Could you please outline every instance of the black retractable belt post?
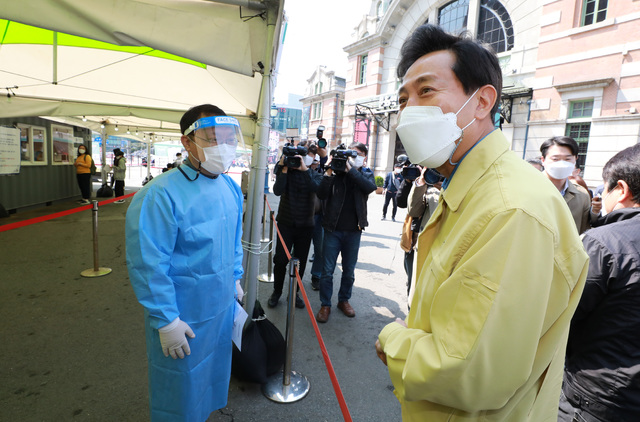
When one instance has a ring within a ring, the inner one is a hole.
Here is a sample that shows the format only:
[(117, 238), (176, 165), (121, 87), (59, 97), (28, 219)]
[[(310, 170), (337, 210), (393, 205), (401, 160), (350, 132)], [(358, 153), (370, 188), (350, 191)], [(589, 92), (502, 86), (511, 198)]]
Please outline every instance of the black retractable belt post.
[(283, 372), (281, 377), (279, 372), (271, 376), (262, 388), (263, 394), (268, 398), (273, 401), (284, 403), (290, 403), (298, 401), (305, 397), (309, 393), (310, 386), (309, 382), (305, 376), (296, 372), (291, 370), (291, 359), (293, 347), (294, 318), (297, 287), (296, 269), (299, 265), (299, 259), (293, 258), (289, 261), (290, 269), (289, 292), (287, 314), (286, 337), (286, 352)]
[(98, 201), (94, 200), (92, 202), (93, 207), (92, 210), (93, 234), (93, 268), (82, 271), (81, 274), (84, 277), (96, 277), (106, 275), (113, 271), (109, 268), (99, 267), (98, 239)]
[[(262, 274), (258, 276), (258, 280), (262, 282), (269, 283), (274, 283), (273, 268), (273, 251), (275, 247), (275, 243), (274, 243), (270, 249), (268, 254), (267, 273)], [(263, 239), (263, 242), (270, 242), (272, 238), (275, 242), (274, 236), (274, 211), (270, 211), (270, 230), (269, 228), (270, 238), (268, 239)]]

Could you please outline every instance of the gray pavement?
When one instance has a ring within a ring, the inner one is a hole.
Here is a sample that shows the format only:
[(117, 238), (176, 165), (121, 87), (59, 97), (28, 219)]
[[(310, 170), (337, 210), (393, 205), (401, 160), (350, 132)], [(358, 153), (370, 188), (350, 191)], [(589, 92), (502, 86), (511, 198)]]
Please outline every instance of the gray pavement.
[[(3, 361), (0, 371), (0, 421), (144, 421), (149, 419), (146, 357), (142, 308), (137, 302), (129, 283), (125, 260), (125, 239), (124, 226), (128, 199), (126, 204), (109, 204), (99, 207), (99, 238), (100, 266), (112, 268), (112, 272), (104, 277), (84, 278), (79, 273), (93, 267), (91, 211), (84, 211), (56, 219), (0, 233), (0, 337), (4, 346)], [(319, 326), (353, 421), (401, 421), (400, 411), (386, 368), (376, 357), (374, 343), (383, 325), (407, 314), (405, 276), (403, 265), (404, 254), (398, 244), (406, 210), (398, 210), (397, 222), (380, 221), (383, 196), (372, 194), (369, 200), (369, 227), (363, 234), (351, 303), (358, 316), (349, 319), (334, 307), (329, 321)], [(292, 369), (306, 376), (312, 386), (306, 398), (291, 404), (274, 403), (264, 396), (259, 385), (231, 380), (228, 406), (210, 415), (209, 421), (339, 421), (343, 419), (307, 310), (296, 310)], [(271, 309), (265, 305), (272, 289), (271, 284), (258, 282), (258, 295), (269, 319), (285, 334), (286, 306), (283, 296), (278, 307)], [(0, 225), (77, 207), (74, 200), (15, 214), (9, 218), (0, 220)], [(318, 293), (310, 289), (309, 264), (303, 282), (314, 313), (319, 309)], [(127, 181), (126, 193), (137, 191), (140, 183), (135, 178)], [(273, 209), (277, 209), (278, 198), (269, 193), (268, 199)], [(267, 255), (261, 261), (261, 273), (267, 272)], [(333, 278), (337, 287), (340, 277), (339, 265)]]

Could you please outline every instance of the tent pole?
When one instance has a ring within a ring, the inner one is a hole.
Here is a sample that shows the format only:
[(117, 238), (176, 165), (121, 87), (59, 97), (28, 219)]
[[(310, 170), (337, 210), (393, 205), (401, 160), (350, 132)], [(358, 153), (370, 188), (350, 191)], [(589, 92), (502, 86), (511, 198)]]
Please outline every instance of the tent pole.
[(247, 262), (245, 282), (246, 298), (246, 310), (249, 316), (253, 315), (253, 310), (257, 296), (257, 290), (259, 267), (261, 255), (255, 249), (259, 249), (262, 231), (261, 224), (264, 203), (263, 198), (264, 192), (265, 172), (267, 164), (267, 155), (270, 127), (270, 106), (272, 95), (272, 82), (271, 73), (274, 35), (276, 27), (278, 8), (269, 7), (267, 11), (267, 46), (264, 61), (264, 69), (258, 111), (257, 133), (256, 139), (258, 146), (254, 150), (255, 163), (253, 167), (252, 188), (248, 193), (248, 209), (252, 214), (247, 214), (245, 218), (250, 220), (250, 227), (245, 231), (250, 233), (250, 243)]

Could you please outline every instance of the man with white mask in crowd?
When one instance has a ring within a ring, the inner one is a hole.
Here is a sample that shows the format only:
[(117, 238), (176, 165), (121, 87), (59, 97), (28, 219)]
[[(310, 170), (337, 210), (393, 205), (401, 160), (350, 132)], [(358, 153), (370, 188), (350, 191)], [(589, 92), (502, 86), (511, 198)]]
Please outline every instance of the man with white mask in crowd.
[(397, 132), (412, 163), (432, 168), (445, 176), (437, 208), (418, 238), (416, 262), (408, 318), (390, 323), (380, 332), (375, 351), (387, 367), (402, 409), (403, 421), (506, 421), (533, 422), (553, 420), (557, 414), (568, 328), (584, 285), (588, 261), (566, 205), (558, 193), (538, 171), (510, 151), (510, 143), (494, 125), (502, 84), (502, 72), (496, 54), (471, 38), (452, 35), (433, 25), (422, 25), (411, 34), (402, 47), (396, 75), (403, 81), (399, 90), (400, 113)]
[[(276, 237), (276, 251), (273, 259), (274, 265), (274, 289), (267, 303), (269, 307), (276, 307), (282, 293), (289, 260), (284, 249), (284, 245), (289, 251), (291, 256), (299, 259), (299, 274), (302, 280), (305, 271), (307, 260), (314, 229), (315, 201), (315, 195), (322, 177), (319, 173), (309, 168), (313, 163), (317, 153), (317, 146), (313, 143), (303, 142), (298, 143), (298, 149), (302, 155), (286, 156), (284, 153), (275, 168), (276, 179), (273, 188), (274, 195), (281, 197), (276, 218), (279, 232), (285, 244), (280, 241), (280, 237)], [(295, 307), (300, 308), (305, 308), (304, 302), (298, 292), (295, 301)]]
[(540, 148), (541, 158), (544, 169), (544, 173), (562, 195), (570, 210), (579, 234), (585, 232), (597, 218), (602, 204), (597, 200), (592, 203), (589, 193), (580, 186), (570, 182), (569, 178), (575, 169), (579, 148), (575, 140), (566, 136), (557, 136), (544, 141)]
[(127, 264), (131, 283), (138, 300), (144, 307), (151, 420), (205, 421), (214, 410), (226, 406), (230, 379), (234, 312), (240, 312), (237, 300), (242, 300), (243, 292), (239, 282), (242, 275), (242, 220), (243, 196), (240, 187), (225, 173), (236, 157), (236, 150), (239, 145), (244, 149), (240, 127), (236, 118), (228, 117), (219, 107), (207, 104), (190, 108), (179, 121), (182, 133), (181, 141), (189, 156), (177, 170), (163, 173), (144, 186), (133, 198), (126, 217), (126, 248)]

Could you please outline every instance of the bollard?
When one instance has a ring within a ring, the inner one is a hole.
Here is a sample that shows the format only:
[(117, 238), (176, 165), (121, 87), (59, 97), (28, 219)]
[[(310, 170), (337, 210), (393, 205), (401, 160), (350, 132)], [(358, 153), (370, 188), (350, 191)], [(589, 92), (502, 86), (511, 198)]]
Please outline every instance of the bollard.
[(305, 397), (308, 393), (310, 389), (310, 384), (306, 377), (303, 375), (291, 370), (291, 359), (293, 347), (294, 318), (297, 287), (296, 269), (299, 265), (299, 260), (296, 258), (292, 258), (289, 263), (290, 267), (289, 294), (288, 300), (286, 334), (285, 332), (286, 346), (284, 368), (281, 376), (277, 373), (271, 376), (263, 386), (262, 389), (263, 394), (270, 400), (281, 403), (290, 403), (298, 401)]
[[(273, 268), (273, 253), (274, 247), (272, 247), (269, 252), (268, 257), (268, 264), (267, 273), (262, 274), (258, 276), (258, 280), (262, 282), (269, 283), (274, 283)], [(274, 240), (274, 211), (270, 211), (270, 238)]]
[(98, 203), (95, 199), (92, 202), (93, 207), (92, 210), (93, 234), (93, 268), (85, 270), (81, 272), (81, 276), (86, 277), (96, 277), (106, 275), (113, 271), (109, 268), (99, 267), (98, 239)]

